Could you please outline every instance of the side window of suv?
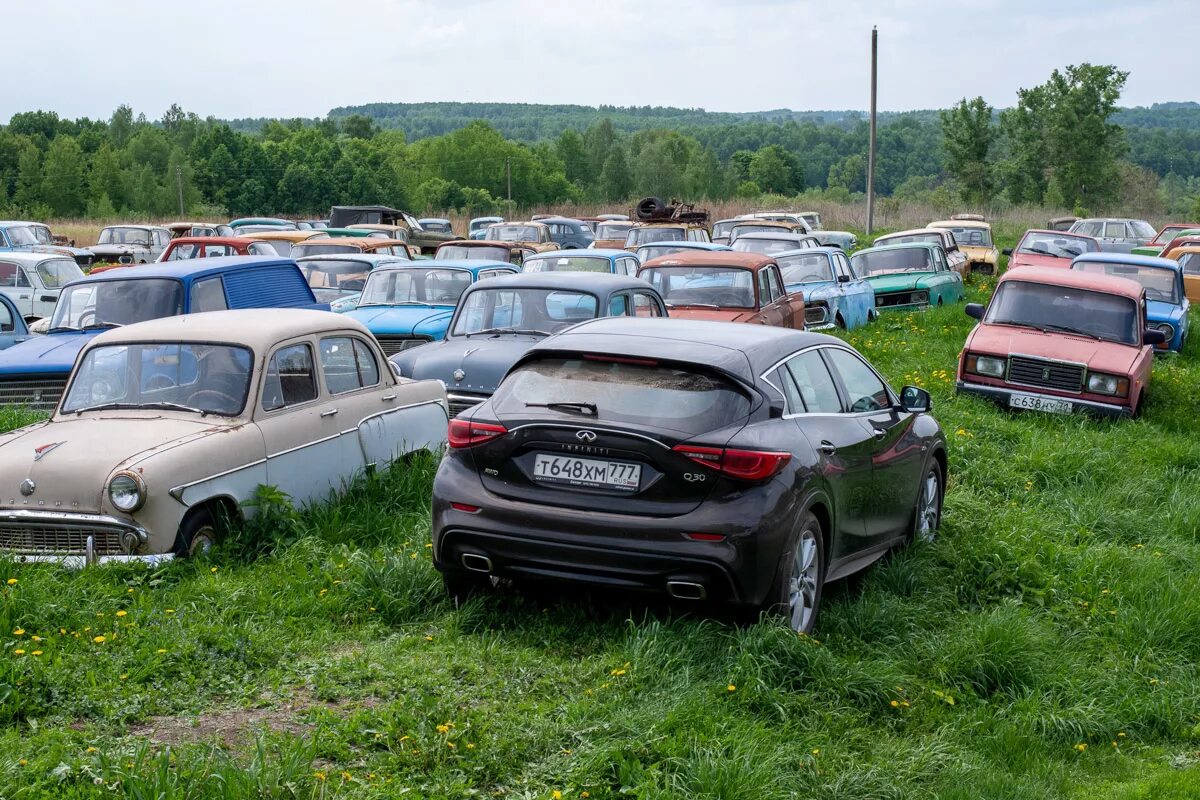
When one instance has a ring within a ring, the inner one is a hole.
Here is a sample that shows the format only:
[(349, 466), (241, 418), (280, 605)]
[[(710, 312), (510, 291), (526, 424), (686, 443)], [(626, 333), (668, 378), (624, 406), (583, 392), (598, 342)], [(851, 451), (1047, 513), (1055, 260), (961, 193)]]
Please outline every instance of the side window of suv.
[[(841, 401), (836, 386), (827, 366), (817, 350), (811, 350), (795, 356), (786, 362), (786, 367), (803, 403), (803, 411), (810, 413), (842, 413)], [(801, 409), (796, 409), (796, 413), (800, 413)]]
[(851, 413), (876, 411), (888, 408), (891, 404), (890, 397), (885, 385), (868, 365), (858, 357), (846, 350), (831, 347), (825, 349), (825, 353), (840, 378), (848, 397)]

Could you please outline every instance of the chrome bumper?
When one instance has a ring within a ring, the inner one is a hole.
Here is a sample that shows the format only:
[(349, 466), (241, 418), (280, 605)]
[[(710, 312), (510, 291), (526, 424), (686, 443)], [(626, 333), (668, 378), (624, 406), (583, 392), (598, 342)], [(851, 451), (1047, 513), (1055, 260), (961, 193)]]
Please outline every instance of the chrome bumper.
[(1071, 404), (1073, 411), (1077, 410), (1108, 418), (1119, 418), (1133, 416), (1131, 407), (1042, 393), (1032, 390), (1027, 391), (1015, 388), (1011, 389), (972, 383), (959, 380), (956, 384), (956, 393), (966, 393), (990, 399), (1009, 409), (1010, 397), (1015, 394)]
[(81, 566), (114, 561), (163, 561), (162, 555), (142, 555), (137, 553), (148, 541), (148, 532), (136, 524), (106, 515), (13, 509), (0, 510), (0, 553), (8, 554), (17, 561), (74, 564)]

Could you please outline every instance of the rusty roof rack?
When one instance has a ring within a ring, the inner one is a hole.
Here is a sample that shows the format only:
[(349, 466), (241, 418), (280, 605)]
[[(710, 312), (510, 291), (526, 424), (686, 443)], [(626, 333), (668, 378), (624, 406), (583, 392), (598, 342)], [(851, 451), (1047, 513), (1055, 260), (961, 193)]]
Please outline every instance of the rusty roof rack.
[(710, 215), (708, 209), (697, 209), (693, 203), (685, 203), (677, 199), (672, 199), (669, 204), (657, 197), (647, 197), (639, 201), (631, 211), (630, 216), (642, 222), (679, 222), (687, 224), (707, 225)]

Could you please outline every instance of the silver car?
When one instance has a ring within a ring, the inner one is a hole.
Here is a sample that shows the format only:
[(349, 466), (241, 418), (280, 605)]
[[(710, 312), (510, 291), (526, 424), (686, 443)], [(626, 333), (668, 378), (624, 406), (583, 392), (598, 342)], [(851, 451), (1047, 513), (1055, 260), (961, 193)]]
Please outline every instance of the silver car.
[(1145, 220), (1126, 218), (1090, 218), (1074, 221), (1068, 232), (1091, 236), (1099, 240), (1102, 252), (1110, 252), (1129, 253), (1134, 248), (1152, 243), (1158, 232)]

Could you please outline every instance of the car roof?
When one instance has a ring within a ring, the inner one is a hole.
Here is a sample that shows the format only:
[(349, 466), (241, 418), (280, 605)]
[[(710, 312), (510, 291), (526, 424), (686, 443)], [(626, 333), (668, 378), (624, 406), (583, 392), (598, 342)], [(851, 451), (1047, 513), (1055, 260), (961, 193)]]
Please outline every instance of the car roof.
[(228, 225), (232, 226), (254, 224), (277, 224), (294, 225), (295, 223), (290, 220), (282, 218), (258, 217), (248, 217), (244, 218), (239, 218), (231, 220)]
[(650, 285), (645, 281), (635, 277), (605, 273), (579, 272), (538, 272), (536, 273), (520, 273), (509, 276), (497, 276), (479, 284), (482, 288), (542, 288), (552, 290), (580, 290), (600, 294), (629, 289), (647, 289)]
[(663, 240), (644, 243), (638, 246), (638, 250), (645, 248), (659, 246), (670, 246), (686, 250), (717, 252), (729, 252), (730, 249), (728, 245), (712, 242), (678, 241), (680, 240)]
[(247, 245), (260, 239), (259, 234), (250, 234), (240, 237), (219, 237), (211, 236), (177, 237), (171, 240), (170, 245), (187, 244), (211, 244), (234, 245)]
[(756, 253), (731, 251), (684, 251), (652, 259), (643, 264), (643, 268), (651, 267), (694, 266), (719, 266), (743, 268), (755, 271), (776, 261), (772, 257)]
[(621, 249), (593, 248), (581, 249), (575, 248), (535, 253), (526, 257), (525, 262), (545, 257), (594, 257), (612, 259), (622, 257), (636, 257), (630, 251)]
[(792, 353), (815, 344), (847, 345), (834, 337), (775, 326), (665, 318), (607, 317), (584, 321), (536, 345), (531, 351), (579, 351), (679, 361), (710, 366), (734, 375), (748, 383), (756, 384), (758, 376)]
[(250, 237), (267, 241), (285, 241), (300, 242), (317, 236), (323, 228), (319, 230), (282, 230), (260, 231), (247, 235)]
[(1144, 222), (1145, 220), (1129, 217), (1091, 217), (1087, 218), (1077, 218), (1075, 222), (1130, 222), (1135, 221)]
[(295, 265), (296, 261), (285, 257), (257, 256), (224, 256), (217, 257), (166, 262), (156, 262), (125, 269), (110, 270), (100, 274), (90, 275), (75, 283), (98, 281), (153, 278), (174, 279), (184, 279), (236, 271), (242, 269), (264, 266), (278, 266)]
[(963, 219), (953, 219), (951, 220), (942, 220), (930, 222), (927, 228), (942, 228), (959, 227), (968, 228), (991, 229), (991, 225), (983, 221)]
[(780, 241), (799, 241), (817, 238), (809, 234), (796, 232), (782, 231), (756, 231), (740, 234), (736, 239)]
[(875, 241), (884, 240), (894, 237), (908, 236), (927, 233), (935, 233), (944, 239), (945, 235), (954, 235), (949, 231), (944, 228), (932, 228), (926, 227), (895, 232), (880, 235)]
[(397, 262), (393, 265), (388, 265), (387, 269), (410, 269), (414, 268), (437, 269), (458, 269), (470, 271), (475, 273), (486, 270), (503, 269), (511, 270), (515, 274), (519, 274), (520, 269), (510, 262), (489, 260), (443, 259), (428, 259), (409, 261), (399, 257), (391, 256)]
[(117, 343), (168, 341), (224, 342), (249, 346), (258, 351), (266, 350), (279, 341), (308, 334), (353, 329), (369, 337), (369, 330), (360, 323), (344, 315), (323, 311), (281, 308), (258, 308), (179, 315), (130, 324), (100, 333), (88, 347)]
[(539, 222), (548, 223), (557, 223), (568, 222), (583, 225), (582, 221), (576, 218), (560, 216), (551, 216), (549, 217), (544, 217), (538, 220)]
[(1120, 295), (1137, 300), (1141, 298), (1144, 290), (1140, 284), (1130, 279), (1113, 276), (1052, 267), (1030, 266), (1022, 266), (1005, 272), (1000, 278), (997, 285), (1010, 281), (1020, 281), (1091, 290)]
[(444, 218), (424, 217), (422, 218), (418, 218), (418, 223), (431, 222), (450, 223), (450, 219)]
[[(1181, 245), (1174, 248), (1170, 252), (1182, 254), (1190, 254), (1200, 252), (1200, 241), (1194, 243)], [(1200, 237), (1195, 237), (1199, 239)]]
[(522, 246), (517, 242), (498, 240), (474, 239), (454, 239), (439, 243), (438, 248), (450, 245), (454, 246), (479, 247), (500, 247), (508, 249), (518, 248)]
[[(130, 223), (115, 223), (103, 226), (102, 230), (114, 228), (128, 228), (143, 229), (158, 230), (170, 232), (168, 227), (156, 224)], [(30, 224), (28, 223), (19, 223), (22, 224)]]
[(1179, 264), (1173, 260), (1160, 257), (1137, 255), (1130, 254), (1101, 252), (1102, 253), (1086, 253), (1076, 257), (1071, 263), (1082, 262), (1101, 263), (1148, 267), (1169, 269), (1179, 271)]
[(0, 261), (6, 261), (12, 263), (19, 263), (33, 266), (48, 260), (60, 260), (62, 259), (73, 260), (70, 255), (63, 253), (43, 251), (4, 251), (0, 253)]
[(492, 223), (493, 225), (500, 226), (532, 226), (547, 227), (542, 220), (531, 220), (527, 221), (507, 221)]
[(828, 255), (841, 254), (845, 255), (845, 251), (836, 246), (819, 246), (821, 247), (801, 248), (772, 254), (772, 258), (778, 259), (785, 256), (816, 254), (823, 254)]
[(860, 250), (855, 253), (850, 257), (856, 257), (865, 253), (877, 251), (886, 251), (906, 249), (914, 249), (918, 248), (930, 250), (942, 247), (936, 243), (922, 242), (907, 242), (905, 243), (887, 244), (875, 247), (867, 248)]
[(313, 261), (356, 261), (364, 263), (377, 264), (393, 261), (409, 263), (409, 259), (391, 254), (367, 253), (327, 253), (325, 254), (314, 254), (301, 257), (297, 259), (297, 263), (301, 263)]

